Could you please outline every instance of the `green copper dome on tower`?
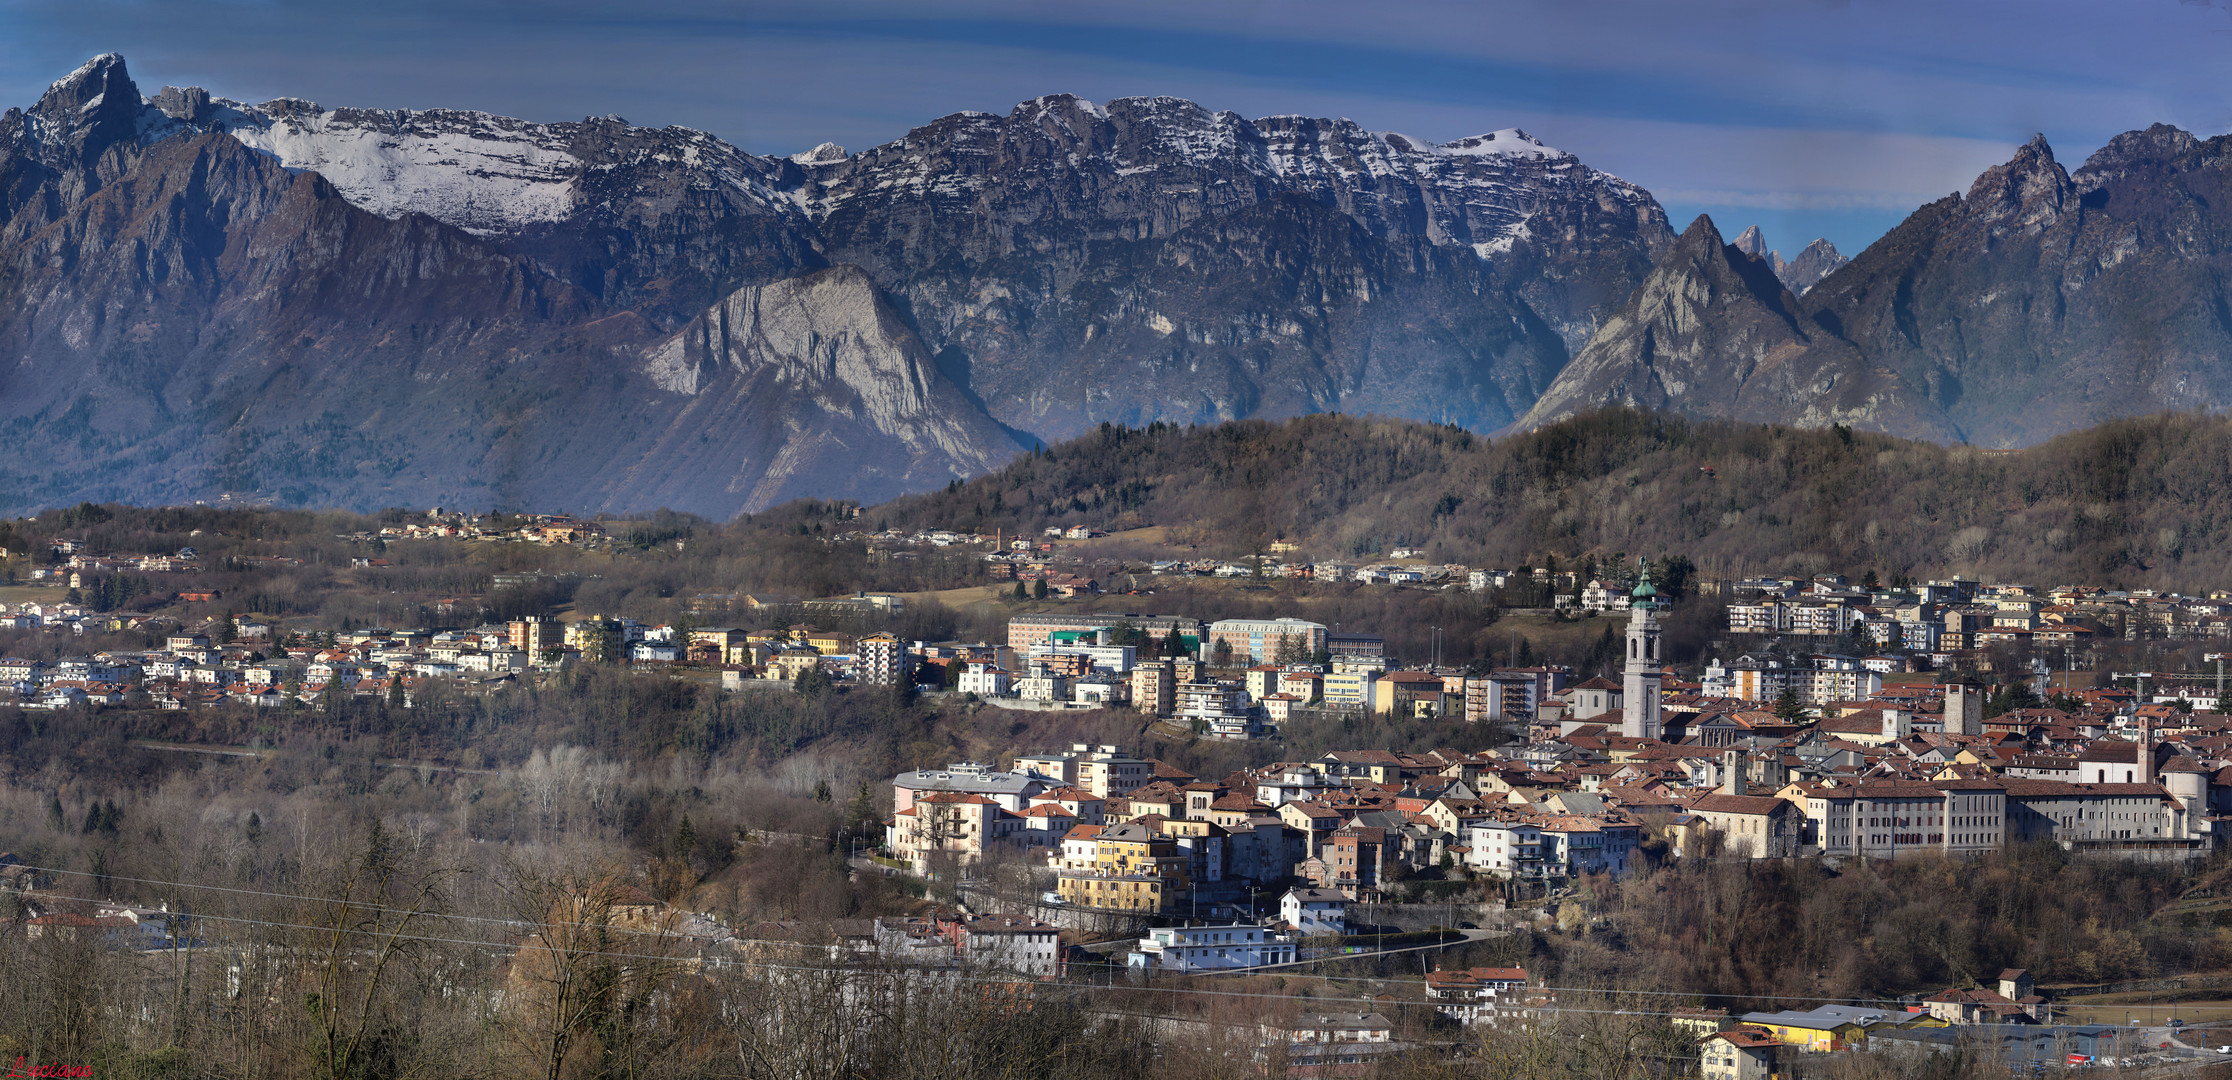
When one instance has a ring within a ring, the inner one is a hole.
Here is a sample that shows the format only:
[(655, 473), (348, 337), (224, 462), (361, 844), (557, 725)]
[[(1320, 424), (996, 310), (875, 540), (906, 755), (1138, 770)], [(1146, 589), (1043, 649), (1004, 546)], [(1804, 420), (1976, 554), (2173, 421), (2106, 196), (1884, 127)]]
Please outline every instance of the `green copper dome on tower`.
[(1664, 606), (1651, 579), (1649, 566), (1647, 561), (1639, 559), (1640, 569), (1638, 583), (1631, 593), (1630, 607), (1656, 610)]

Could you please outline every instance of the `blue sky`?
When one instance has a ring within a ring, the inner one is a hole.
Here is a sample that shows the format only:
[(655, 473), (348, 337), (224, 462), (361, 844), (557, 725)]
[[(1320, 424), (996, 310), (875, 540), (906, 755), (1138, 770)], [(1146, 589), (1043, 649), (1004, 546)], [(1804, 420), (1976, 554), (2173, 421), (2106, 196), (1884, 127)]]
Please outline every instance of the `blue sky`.
[(1679, 227), (1709, 212), (1729, 235), (1754, 222), (1788, 255), (1819, 234), (1853, 254), (1921, 203), (1959, 189), (2035, 132), (2044, 132), (2071, 169), (2113, 133), (2162, 121), (2208, 136), (2232, 129), (2232, 0), (1982, 3), (1755, 0), (1717, 3), (1569, 0), (1560, 3), (1150, 0), (1098, 3), (633, 0), (628, 3), (502, 0), (0, 0), (0, 103), (28, 105), (48, 83), (98, 51), (122, 51), (146, 93), (168, 82), (253, 101), (292, 95), (331, 105), (477, 108), (544, 121), (615, 112), (638, 124), (697, 126), (758, 152), (793, 152), (828, 139), (855, 149), (896, 138), (933, 117), (967, 108), (1003, 112), (1020, 100), (1065, 90), (1091, 99), (1170, 93), (1247, 115), (1332, 115), (1439, 141), (1514, 125), (1655, 192)]

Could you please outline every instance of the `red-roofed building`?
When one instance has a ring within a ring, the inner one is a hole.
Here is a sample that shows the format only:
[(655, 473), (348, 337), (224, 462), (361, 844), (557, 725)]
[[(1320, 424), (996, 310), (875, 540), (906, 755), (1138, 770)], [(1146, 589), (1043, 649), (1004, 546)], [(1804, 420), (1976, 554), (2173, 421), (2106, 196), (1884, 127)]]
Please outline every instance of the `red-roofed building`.
[(1739, 1027), (1711, 1034), (1700, 1046), (1700, 1080), (1768, 1080), (1777, 1075), (1777, 1062), (1783, 1044), (1772, 1034), (1753, 1027)]

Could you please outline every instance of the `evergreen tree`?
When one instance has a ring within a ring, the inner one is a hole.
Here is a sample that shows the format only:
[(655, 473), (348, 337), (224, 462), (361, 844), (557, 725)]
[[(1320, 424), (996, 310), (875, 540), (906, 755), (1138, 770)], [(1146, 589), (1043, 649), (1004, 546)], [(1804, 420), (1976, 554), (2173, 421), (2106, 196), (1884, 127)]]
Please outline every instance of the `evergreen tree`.
[(832, 687), (830, 676), (817, 664), (801, 668), (794, 680), (794, 690), (802, 696), (809, 697), (817, 697)]
[(1809, 722), (1810, 716), (1794, 687), (1785, 686), (1773, 705), (1772, 710), (1779, 720), (1792, 724), (1803, 724)]
[(696, 839), (694, 827), (686, 812), (682, 817), (674, 839), (673, 853), (676, 859), (687, 863), (695, 851)]
[(846, 811), (846, 829), (850, 832), (859, 833), (876, 822), (879, 817), (872, 787), (867, 781), (862, 781)]
[(245, 826), (245, 834), (248, 841), (251, 845), (260, 844), (263, 828), (259, 813), (251, 811)]
[(1019, 578), (1015, 581), (1013, 592), (1013, 599), (1020, 601), (1028, 599), (1027, 588), (1023, 580)]
[(2012, 711), (2042, 707), (2044, 704), (2029, 681), (2017, 678), (2001, 686), (1998, 691), (1986, 695), (1983, 714), (1987, 719), (1996, 717)]
[(833, 795), (831, 787), (827, 779), (818, 780), (814, 793), (815, 802), (828, 803), (833, 802)]
[(50, 828), (57, 832), (66, 831), (67, 826), (64, 808), (58, 794), (52, 796), (48, 810), (48, 819)]
[(1032, 597), (1037, 600), (1043, 600), (1047, 598), (1048, 590), (1045, 580), (1041, 577), (1033, 582), (1032, 589)]

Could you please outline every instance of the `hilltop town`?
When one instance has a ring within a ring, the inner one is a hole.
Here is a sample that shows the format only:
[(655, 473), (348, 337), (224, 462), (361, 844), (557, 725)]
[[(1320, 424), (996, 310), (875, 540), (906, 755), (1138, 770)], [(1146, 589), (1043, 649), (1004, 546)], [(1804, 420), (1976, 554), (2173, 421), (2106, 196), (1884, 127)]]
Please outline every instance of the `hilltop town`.
[[(1516, 1038), (1595, 998), (1543, 973), (1579, 963), (1547, 938), (1629, 918), (1606, 900), (1631, 879), (1745, 865), (1850, 868), (2003, 859), (2032, 849), (2191, 876), (2214, 864), (2232, 811), (2232, 717), (2220, 714), (2219, 657), (2232, 598), (2083, 587), (1810, 577), (1713, 580), (1678, 559), (1508, 570), (1424, 563), (1410, 550), (1376, 563), (1132, 559), (1107, 554), (1089, 528), (1027, 538), (848, 532), (858, 508), (837, 508), (828, 531), (795, 530), (802, 551), (860, 551), (891, 566), (961, 557), (946, 570), (994, 583), (963, 627), (998, 626), (997, 641), (914, 635), (939, 594), (856, 588), (816, 597), (689, 578), (599, 612), (570, 601), (652, 560), (688, 559), (722, 541), (701, 532), (550, 516), (405, 515), (294, 547), (201, 533), (157, 550), (118, 551), (63, 534), (40, 543), (1, 626), (0, 708), (160, 734), (165, 752), (193, 752), (191, 717), (261, 718), (257, 743), (202, 748), (255, 760), (284, 752), (297, 731), (346, 744), (409, 728), (419, 762), (361, 759), (371, 766), (535, 792), (557, 752), (514, 763), (425, 732), (431, 719), (532, 714), (605, 677), (688, 688), (680, 708), (740, 719), (872, 707), (978, 732), (970, 759), (913, 749), (899, 772), (859, 785), (829, 846), (858, 890), (879, 879), (914, 883), (830, 923), (679, 904), (700, 875), (692, 860), (653, 854), (601, 899), (603, 917), (698, 963), (811, 954), (929, 979), (987, 974), (1060, 985), (1091, 978), (1306, 976), (1423, 962), (1423, 978), (1358, 1011), (1285, 1018), (1248, 1042), (1299, 1075), (1435, 1051), (1437, 1030)], [(2149, 1038), (2194, 1061), (2200, 1044), (2072, 1022), (2026, 970), (1996, 980), (1890, 983), (1871, 1001), (1799, 1000), (1758, 985), (1691, 986), (1700, 1008), (1640, 1013), (1674, 1026), (1704, 1075), (1758, 1076), (1824, 1053), (1993, 1053), (2123, 1058)], [(0, 855), (0, 877), (28, 934), (64, 934), (151, 956), (224, 938), (166, 908), (161, 888), (87, 897), (77, 870), (36, 853)], [(1513, 625), (1578, 628), (1582, 655), (1408, 655), (1395, 641), (1442, 643), (1401, 622), (1342, 628), (1306, 617), (1320, 590), (1339, 588), (1406, 603), (1475, 604)], [(750, 865), (755, 847), (826, 840), (738, 818), (732, 845), (677, 840), (698, 866)], [(1283, 585), (1240, 618), (1174, 614), (1172, 601), (1215, 599), (1186, 582)], [(1708, 651), (1669, 656), (1668, 620), (1711, 615)], [(94, 799), (82, 834), (98, 841), (139, 804)], [(280, 580), (327, 582), (327, 608), (277, 601)], [(1342, 743), (1362, 722), (1447, 742)], [(544, 564), (458, 577), (451, 569), (515, 551)], [(333, 611), (397, 611), (433, 623), (397, 629)], [(2164, 670), (2108, 671), (2108, 657), (2173, 660)], [(815, 802), (854, 790), (850, 777), (823, 778)]]

